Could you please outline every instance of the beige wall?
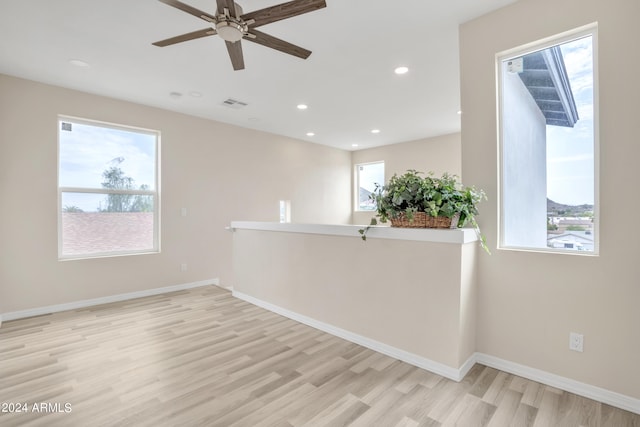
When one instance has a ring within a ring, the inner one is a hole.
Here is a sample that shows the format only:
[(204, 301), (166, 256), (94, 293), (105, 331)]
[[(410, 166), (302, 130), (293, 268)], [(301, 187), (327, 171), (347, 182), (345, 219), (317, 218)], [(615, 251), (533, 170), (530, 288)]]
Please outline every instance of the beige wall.
[[(385, 161), (385, 183), (394, 173), (401, 174), (410, 168), (426, 173), (430, 171), (439, 176), (446, 172), (461, 176), (461, 141), (460, 132), (436, 137), (368, 149), (359, 150), (352, 153), (352, 161), (353, 165), (370, 162)], [(373, 214), (365, 212), (353, 212), (352, 224), (368, 224)]]
[[(490, 244), (495, 247), (497, 240), (497, 159), (495, 63), (496, 53), (597, 21), (599, 29), (600, 155), (600, 256), (593, 257), (495, 250), (492, 256), (478, 256), (479, 290), (478, 346), (480, 352), (640, 399), (640, 331), (640, 268), (636, 235), (626, 219), (640, 211), (640, 200), (637, 196), (637, 164), (640, 157), (638, 114), (640, 54), (637, 48), (640, 32), (637, 20), (640, 15), (640, 3), (636, 0), (587, 1), (581, 0), (521, 0), (513, 5), (462, 25), (460, 30), (462, 99), (462, 168), (466, 181), (486, 190), (492, 203), (483, 203), (479, 222)], [(585, 334), (584, 354), (568, 350), (568, 338), (571, 331)]]
[[(350, 152), (344, 151), (125, 102), (0, 75), (0, 290), (0, 313), (16, 311), (216, 278), (225, 286), (233, 283), (231, 263), (231, 234), (223, 229), (232, 220), (278, 221), (278, 199), (290, 199), (293, 222), (346, 223), (350, 222)], [(74, 116), (159, 130), (161, 134), (162, 253), (158, 254), (69, 261), (57, 260), (57, 114)], [(188, 272), (180, 272), (180, 263), (188, 263)], [(181, 217), (181, 207), (187, 207), (188, 217)]]
[(234, 290), (257, 299), (393, 347), (458, 370), (475, 351), (475, 337), (476, 285), (473, 270), (478, 242), (460, 244), (380, 238), (371, 236), (363, 243), (354, 227), (352, 236), (344, 236), (290, 232), (259, 231), (239, 228), (234, 232), (233, 259), (237, 280)]

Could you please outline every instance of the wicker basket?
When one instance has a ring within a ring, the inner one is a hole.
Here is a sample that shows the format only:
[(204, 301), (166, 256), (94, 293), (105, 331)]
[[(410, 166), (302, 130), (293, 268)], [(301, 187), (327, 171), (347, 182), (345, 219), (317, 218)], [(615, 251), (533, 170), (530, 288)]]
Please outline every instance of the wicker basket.
[(412, 220), (407, 219), (406, 215), (402, 213), (396, 218), (390, 218), (392, 227), (405, 228), (438, 228), (442, 229), (457, 228), (459, 218), (459, 214), (455, 214), (452, 218), (444, 217), (433, 217), (423, 212), (415, 212)]

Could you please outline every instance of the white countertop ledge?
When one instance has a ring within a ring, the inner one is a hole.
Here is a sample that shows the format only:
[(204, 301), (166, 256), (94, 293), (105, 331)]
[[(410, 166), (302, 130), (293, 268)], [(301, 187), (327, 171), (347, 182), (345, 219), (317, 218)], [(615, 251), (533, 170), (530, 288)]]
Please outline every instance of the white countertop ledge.
[[(367, 233), (367, 239), (387, 239), (457, 244), (471, 243), (479, 240), (474, 230), (470, 228), (448, 229), (420, 229), (400, 228), (385, 226), (372, 226)], [(310, 234), (351, 237), (360, 239), (359, 229), (364, 228), (364, 225), (315, 224), (239, 221), (232, 221), (229, 229), (233, 231), (238, 230), (251, 230)]]

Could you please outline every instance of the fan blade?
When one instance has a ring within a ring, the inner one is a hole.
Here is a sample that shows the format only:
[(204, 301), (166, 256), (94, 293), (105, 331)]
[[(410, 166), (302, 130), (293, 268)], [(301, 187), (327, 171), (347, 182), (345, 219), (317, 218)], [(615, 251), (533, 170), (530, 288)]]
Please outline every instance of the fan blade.
[(309, 12), (326, 7), (326, 3), (325, 0), (296, 0), (255, 11), (242, 15), (241, 18), (246, 22), (250, 20), (256, 21), (249, 26), (254, 28), (281, 20)]
[(248, 36), (244, 36), (244, 40), (252, 41), (267, 47), (272, 48), (291, 55), (304, 59), (308, 58), (312, 52), (308, 50), (285, 41), (256, 30), (251, 29)]
[(233, 42), (225, 41), (228, 53), (232, 63), (234, 70), (241, 70), (245, 68), (241, 43), (241, 41)]
[(158, 0), (161, 2), (181, 10), (194, 16), (202, 19), (208, 22), (213, 22), (215, 19), (215, 17), (205, 12), (193, 7), (181, 2), (177, 0)]
[(159, 47), (163, 47), (186, 41), (204, 37), (213, 35), (217, 34), (215, 29), (210, 28), (204, 29), (177, 36), (167, 39), (152, 43), (154, 45)]
[(230, 9), (229, 10), (230, 16), (235, 18), (236, 17), (236, 13), (234, 0), (217, 0), (217, 15), (224, 14), (224, 8)]

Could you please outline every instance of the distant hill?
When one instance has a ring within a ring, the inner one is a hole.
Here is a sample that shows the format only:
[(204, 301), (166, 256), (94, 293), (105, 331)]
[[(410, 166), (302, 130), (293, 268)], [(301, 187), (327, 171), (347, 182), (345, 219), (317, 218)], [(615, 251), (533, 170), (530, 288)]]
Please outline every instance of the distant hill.
[(556, 202), (548, 198), (547, 199), (547, 212), (556, 214), (560, 215), (575, 216), (573, 215), (579, 216), (582, 214), (593, 213), (594, 206), (589, 204), (575, 205), (568, 205)]

